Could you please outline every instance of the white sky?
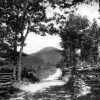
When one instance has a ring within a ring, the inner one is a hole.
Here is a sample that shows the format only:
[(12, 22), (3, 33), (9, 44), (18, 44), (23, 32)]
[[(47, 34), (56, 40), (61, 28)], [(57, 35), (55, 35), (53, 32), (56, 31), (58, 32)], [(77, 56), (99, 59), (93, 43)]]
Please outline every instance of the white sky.
[[(27, 45), (25, 46), (23, 51), (28, 54), (36, 52), (46, 47), (55, 47), (61, 49), (60, 44), (59, 44), (61, 40), (60, 41), (60, 37), (53, 35), (55, 36), (46, 35), (48, 36), (43, 36), (35, 35), (34, 33), (30, 33), (32, 34), (29, 34), (26, 40)], [(90, 21), (91, 20), (95, 18), (97, 19), (100, 24), (100, 20), (98, 20), (99, 15), (98, 8), (99, 10), (99, 5), (97, 4), (92, 5), (94, 6), (85, 5), (87, 4), (83, 4), (79, 6), (79, 10), (77, 12), (84, 16), (85, 15), (87, 15)], [(52, 15), (53, 11), (49, 9), (47, 11), (48, 13), (46, 14), (50, 17)]]
[(100, 17), (99, 14), (98, 10), (99, 8), (99, 4), (95, 3), (94, 2), (93, 6), (84, 4), (80, 5), (78, 11), (76, 11), (82, 15), (82, 16), (86, 15), (89, 19), (91, 21), (95, 18), (100, 25), (100, 20), (97, 18)]
[(45, 36), (35, 35), (34, 33), (30, 33), (27, 38), (26, 41), (27, 45), (25, 46), (24, 51), (25, 52), (28, 54), (36, 52), (46, 47), (55, 47), (59, 49), (61, 48), (59, 43), (60, 41), (60, 37), (54, 35), (54, 36), (49, 35)]

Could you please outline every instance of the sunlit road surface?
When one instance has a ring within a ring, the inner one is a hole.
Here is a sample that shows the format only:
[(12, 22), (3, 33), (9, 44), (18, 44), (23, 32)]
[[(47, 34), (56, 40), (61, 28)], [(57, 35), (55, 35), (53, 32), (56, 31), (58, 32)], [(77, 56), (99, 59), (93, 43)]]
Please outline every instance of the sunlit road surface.
[[(23, 96), (30, 94), (33, 95), (36, 93), (45, 91), (47, 89), (53, 86), (61, 86), (65, 84), (65, 82), (57, 79), (61, 76), (62, 73), (60, 69), (58, 68), (56, 72), (56, 73), (45, 79), (38, 83), (33, 84), (31, 83), (27, 84), (29, 85), (24, 85), (20, 87), (19, 87), (22, 91), (23, 89), (23, 93), (17, 94), (20, 96), (16, 98), (12, 98), (9, 100), (18, 100), (16, 99), (21, 100), (26, 100), (22, 98), (24, 97)], [(36, 100), (34, 99), (28, 99), (31, 100)]]
[[(57, 69), (56, 73), (45, 79), (38, 83), (33, 84), (31, 83), (27, 84), (29, 85), (24, 85), (20, 87), (19, 87), (23, 92), (17, 94), (13, 96), (10, 100), (75, 100), (71, 98), (74, 96), (70, 94), (69, 95), (68, 90), (66, 90), (64, 85), (65, 83), (64, 81), (60, 80), (59, 81), (59, 77), (60, 77), (62, 73), (60, 69)], [(79, 94), (85, 95), (89, 93), (89, 88), (84, 85), (84, 82), (82, 82), (83, 86), (82, 84), (83, 88), (82, 93)]]
[(57, 80), (62, 74), (62, 72), (60, 68), (58, 68), (56, 72), (56, 73), (45, 79), (42, 81), (48, 81)]
[(32, 84), (31, 83), (27, 85), (22, 85), (24, 86), (20, 87), (20, 89), (25, 91), (28, 92), (33, 92), (34, 93), (38, 91), (42, 91), (51, 86), (62, 85), (66, 82), (64, 82), (57, 79), (61, 76), (62, 73), (60, 69), (57, 69), (56, 73), (53, 75), (52, 75), (49, 77), (45, 79), (38, 83)]

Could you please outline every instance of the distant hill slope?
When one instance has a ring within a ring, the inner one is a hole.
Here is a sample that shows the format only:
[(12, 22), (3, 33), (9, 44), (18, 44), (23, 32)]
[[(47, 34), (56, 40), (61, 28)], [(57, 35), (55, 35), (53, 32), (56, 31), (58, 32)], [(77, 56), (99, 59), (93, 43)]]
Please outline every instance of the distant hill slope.
[(56, 48), (52, 47), (47, 47), (34, 54), (29, 55), (31, 56), (31, 57), (43, 60), (45, 63), (45, 64), (49, 63), (47, 64), (53, 64), (54, 65), (58, 63), (62, 57), (59, 51), (61, 51)]
[(22, 65), (25, 66), (31, 66), (29, 65), (36, 66), (47, 65), (47, 64), (51, 65), (55, 65), (61, 60), (62, 56), (59, 51), (59, 49), (52, 47), (47, 47), (43, 49), (36, 53), (30, 54), (26, 56), (25, 55), (22, 59)]

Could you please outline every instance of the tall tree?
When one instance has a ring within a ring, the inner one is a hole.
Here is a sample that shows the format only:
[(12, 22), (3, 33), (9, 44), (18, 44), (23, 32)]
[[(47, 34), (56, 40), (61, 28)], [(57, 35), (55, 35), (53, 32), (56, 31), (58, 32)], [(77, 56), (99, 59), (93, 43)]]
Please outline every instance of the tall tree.
[(29, 33), (30, 32), (34, 32), (36, 34), (45, 35), (45, 32), (47, 32), (47, 28), (45, 24), (42, 22), (45, 22), (47, 18), (46, 15), (46, 3), (50, 3), (48, 1), (42, 0), (5, 0), (1, 2), (0, 3), (0, 20), (2, 25), (5, 25), (6, 29), (7, 27), (9, 28), (9, 32), (6, 30), (7, 35), (8, 36), (4, 37), (8, 42), (9, 39), (8, 45), (12, 44), (11, 47), (13, 47), (14, 52), (15, 51), (17, 51), (17, 46), (20, 46), (20, 50), (18, 65), (18, 81), (21, 81), (21, 63), (23, 48), (25, 44), (25, 40), (27, 36)]
[(98, 62), (99, 52), (99, 48), (98, 50), (100, 42), (99, 27), (95, 19), (94, 19), (92, 24), (91, 24), (89, 28), (84, 31), (85, 34), (84, 41), (82, 44), (81, 51), (81, 60), (83, 61), (84, 60), (90, 62), (88, 63), (92, 63), (92, 65), (97, 63)]
[[(63, 56), (65, 57), (66, 67), (70, 66), (74, 66), (75, 67), (77, 61), (79, 57), (78, 56), (76, 51), (79, 50), (80, 50), (80, 60), (83, 61), (85, 60), (86, 61), (93, 64), (96, 64), (98, 59), (99, 52), (98, 47), (100, 43), (99, 27), (95, 19), (92, 24), (89, 21), (86, 17), (82, 17), (79, 15), (70, 14), (68, 18), (67, 16), (67, 21), (66, 18), (64, 16), (60, 15), (57, 14), (56, 21), (56, 22), (59, 23), (58, 35), (59, 34), (61, 38), (61, 45), (63, 49)], [(76, 68), (72, 68), (74, 69)]]
[(71, 66), (75, 65), (76, 59), (75, 60), (76, 56), (75, 58), (76, 54), (76, 50), (81, 49), (83, 45), (83, 43), (85, 40), (85, 36), (84, 32), (89, 26), (89, 22), (87, 18), (85, 17), (83, 17), (83, 18), (79, 15), (70, 14), (68, 18), (67, 16), (67, 20), (64, 16), (60, 16), (56, 19), (58, 19), (58, 22), (56, 23), (60, 23), (59, 27), (59, 31), (58, 34), (60, 35), (62, 43), (61, 41), (61, 45), (63, 49), (64, 47), (64, 55), (66, 59), (65, 59), (67, 63), (67, 66)]

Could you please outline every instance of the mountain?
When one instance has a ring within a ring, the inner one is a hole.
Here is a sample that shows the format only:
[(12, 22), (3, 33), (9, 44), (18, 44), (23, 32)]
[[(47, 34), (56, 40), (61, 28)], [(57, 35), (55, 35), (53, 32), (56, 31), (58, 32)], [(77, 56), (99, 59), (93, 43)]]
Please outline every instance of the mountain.
[(52, 47), (47, 47), (34, 54), (29, 55), (34, 58), (34, 57), (42, 60), (45, 62), (46, 65), (47, 63), (53, 65), (51, 64), (55, 65), (59, 62), (62, 57), (60, 53), (60, 50), (56, 48)]
[(61, 51), (59, 49), (52, 47), (47, 47), (43, 49), (36, 53), (33, 53), (23, 57), (22, 60), (22, 65), (25, 66), (23, 65), (28, 66), (30, 65), (35, 66), (39, 66), (48, 64), (51, 65), (55, 65), (60, 61), (62, 57), (59, 51)]

